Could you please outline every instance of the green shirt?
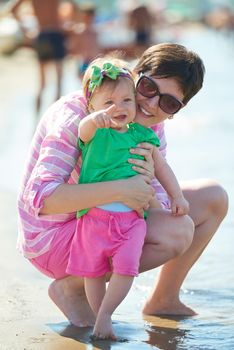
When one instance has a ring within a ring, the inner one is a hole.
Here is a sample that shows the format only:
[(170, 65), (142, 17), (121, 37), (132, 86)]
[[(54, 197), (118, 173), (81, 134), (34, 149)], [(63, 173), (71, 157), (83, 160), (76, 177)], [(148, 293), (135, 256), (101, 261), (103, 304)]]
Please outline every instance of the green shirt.
[[(114, 129), (110, 128), (107, 129), (103, 128), (97, 130), (93, 138), (87, 143), (83, 143), (79, 138), (78, 145), (82, 151), (82, 165), (79, 179), (79, 183), (90, 183), (108, 181), (127, 178), (139, 174), (132, 169), (132, 165), (128, 161), (129, 158), (135, 158), (144, 159), (144, 157), (142, 156), (130, 154), (129, 150), (136, 147), (138, 143), (147, 142), (159, 147), (160, 146), (160, 142), (154, 131), (137, 123), (130, 123), (126, 132), (121, 133)], [(85, 209), (78, 212), (78, 218), (88, 211)]]

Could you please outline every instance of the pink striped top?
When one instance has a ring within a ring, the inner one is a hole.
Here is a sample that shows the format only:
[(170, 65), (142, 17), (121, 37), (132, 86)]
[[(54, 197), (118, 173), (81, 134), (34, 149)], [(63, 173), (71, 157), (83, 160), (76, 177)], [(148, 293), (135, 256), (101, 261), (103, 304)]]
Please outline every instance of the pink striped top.
[[(42, 118), (38, 126), (30, 147), (18, 196), (18, 213), (19, 218), (18, 223), (19, 231), (17, 247), (26, 257), (31, 258), (38, 256), (48, 251), (54, 235), (61, 227), (75, 218), (76, 213), (52, 215), (39, 215), (40, 210), (43, 206), (44, 199), (49, 196), (61, 183), (69, 183), (73, 184), (77, 183), (80, 169), (78, 163), (79, 152), (77, 148), (78, 130), (79, 121), (87, 114), (86, 101), (80, 92), (74, 92), (64, 97), (63, 97), (49, 108)], [(160, 150), (165, 157), (166, 152), (166, 144), (164, 132), (164, 126), (163, 123), (153, 127), (161, 142)], [(166, 207), (168, 204), (168, 198), (166, 193), (162, 187), (155, 180), (153, 185), (156, 189), (158, 198)]]

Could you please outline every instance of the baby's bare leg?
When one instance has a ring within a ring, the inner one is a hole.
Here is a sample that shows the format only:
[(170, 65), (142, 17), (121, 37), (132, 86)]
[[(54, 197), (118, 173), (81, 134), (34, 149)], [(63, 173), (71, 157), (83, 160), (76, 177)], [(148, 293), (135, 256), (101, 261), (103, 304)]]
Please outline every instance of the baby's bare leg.
[(105, 276), (99, 276), (101, 277), (93, 278), (89, 278), (85, 277), (84, 282), (86, 295), (90, 306), (94, 313), (97, 315), (106, 292), (106, 280)]
[(128, 293), (130, 289), (133, 282), (133, 276), (126, 276), (115, 274), (113, 274), (111, 278), (105, 295), (99, 310), (94, 328), (93, 334), (98, 338), (105, 339), (111, 339), (116, 340), (116, 337), (113, 331), (112, 325), (111, 316), (117, 307), (124, 299)]

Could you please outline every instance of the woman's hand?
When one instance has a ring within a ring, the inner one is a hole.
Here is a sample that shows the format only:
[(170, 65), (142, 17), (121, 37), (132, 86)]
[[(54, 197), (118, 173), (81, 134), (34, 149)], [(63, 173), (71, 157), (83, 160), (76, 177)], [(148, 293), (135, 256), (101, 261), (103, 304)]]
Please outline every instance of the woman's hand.
[(147, 176), (141, 175), (137, 175), (127, 179), (121, 181), (122, 196), (119, 200), (129, 207), (138, 212), (139, 216), (144, 217), (144, 210), (148, 210), (150, 202), (154, 196), (155, 192), (150, 184), (152, 179)]
[(133, 169), (139, 173), (148, 177), (152, 180), (155, 176), (154, 163), (152, 155), (154, 147), (153, 145), (145, 142), (146, 143), (141, 143), (137, 145), (137, 147), (130, 150), (130, 153), (139, 155), (144, 156), (144, 160), (133, 158), (128, 159), (129, 163), (133, 164)]

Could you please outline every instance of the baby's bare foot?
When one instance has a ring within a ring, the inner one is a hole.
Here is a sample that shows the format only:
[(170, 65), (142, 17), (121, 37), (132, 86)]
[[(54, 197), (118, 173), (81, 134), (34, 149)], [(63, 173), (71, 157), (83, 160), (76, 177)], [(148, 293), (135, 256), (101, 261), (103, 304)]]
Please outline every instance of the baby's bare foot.
[(72, 281), (72, 277), (68, 277), (63, 279), (53, 281), (49, 287), (48, 294), (52, 300), (63, 313), (72, 324), (76, 326), (81, 327), (93, 326), (95, 322), (95, 317), (87, 301), (83, 288), (78, 286)]
[(100, 314), (102, 315), (98, 315), (94, 328), (93, 334), (91, 337), (92, 340), (112, 340), (116, 341), (118, 339), (117, 338), (114, 333), (112, 325), (111, 316), (108, 314)]

